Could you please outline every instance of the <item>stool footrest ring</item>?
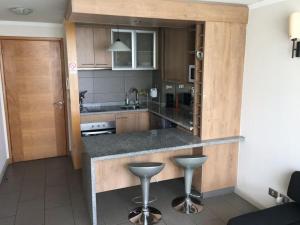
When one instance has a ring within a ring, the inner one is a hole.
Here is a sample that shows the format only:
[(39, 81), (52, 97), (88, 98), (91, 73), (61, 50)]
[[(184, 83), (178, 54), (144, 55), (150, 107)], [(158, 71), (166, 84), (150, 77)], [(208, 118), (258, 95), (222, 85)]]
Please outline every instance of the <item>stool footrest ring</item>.
[[(137, 205), (143, 204), (143, 197), (141, 196), (136, 196), (132, 198), (131, 201)], [(157, 197), (155, 196), (151, 196), (150, 195), (148, 204), (151, 204), (155, 202), (156, 200), (157, 202)]]

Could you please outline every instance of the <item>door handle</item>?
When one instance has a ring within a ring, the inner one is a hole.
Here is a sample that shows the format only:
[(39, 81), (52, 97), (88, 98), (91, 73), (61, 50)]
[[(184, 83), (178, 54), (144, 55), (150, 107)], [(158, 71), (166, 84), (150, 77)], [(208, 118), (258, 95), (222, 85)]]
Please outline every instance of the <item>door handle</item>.
[(58, 101), (52, 104), (55, 104), (53, 105), (63, 106), (64, 105), (64, 101), (62, 100), (60, 100)]

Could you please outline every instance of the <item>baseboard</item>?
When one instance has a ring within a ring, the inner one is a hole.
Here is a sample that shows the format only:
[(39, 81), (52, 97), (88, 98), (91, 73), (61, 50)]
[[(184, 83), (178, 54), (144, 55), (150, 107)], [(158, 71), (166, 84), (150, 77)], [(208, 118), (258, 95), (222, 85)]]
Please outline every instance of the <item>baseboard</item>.
[(227, 194), (233, 193), (234, 191), (234, 187), (228, 187), (230, 188), (225, 188), (213, 191), (205, 192), (203, 193), (203, 197), (204, 199), (207, 198), (215, 197), (220, 196)]
[(244, 192), (240, 190), (240, 189), (236, 187), (234, 191), (234, 193), (235, 193), (242, 198), (250, 203), (254, 206), (259, 209), (264, 209), (265, 207), (263, 206), (254, 199), (252, 198)]
[(7, 168), (9, 164), (9, 159), (6, 159), (6, 160), (3, 167), (2, 171), (0, 173), (0, 183), (2, 183), (2, 180), (5, 174)]

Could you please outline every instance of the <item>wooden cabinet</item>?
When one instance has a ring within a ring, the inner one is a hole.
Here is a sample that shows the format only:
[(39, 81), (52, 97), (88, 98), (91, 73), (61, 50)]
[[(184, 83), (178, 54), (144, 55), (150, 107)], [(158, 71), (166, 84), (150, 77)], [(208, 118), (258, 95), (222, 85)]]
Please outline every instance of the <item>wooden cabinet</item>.
[(138, 126), (138, 120), (137, 122), (138, 116), (138, 114), (133, 112), (134, 113), (121, 113), (117, 114), (116, 119), (116, 131), (118, 134), (123, 133), (128, 133), (136, 131)]
[(116, 121), (116, 132), (119, 133), (127, 133), (139, 131), (145, 131), (150, 129), (150, 117), (149, 112), (121, 112), (119, 113), (115, 113), (93, 114), (82, 114), (81, 117), (81, 123), (103, 122), (112, 121)]
[(188, 57), (187, 36), (187, 29), (171, 28), (166, 28), (163, 30), (164, 34), (164, 47), (163, 51), (164, 63), (164, 80), (167, 81), (179, 83), (187, 83), (188, 74), (187, 55)]
[(137, 130), (140, 131), (146, 131), (150, 129), (150, 113), (148, 112), (139, 112), (138, 115), (138, 123)]
[(94, 38), (94, 46), (95, 66), (98, 67), (111, 67), (111, 52), (108, 51), (109, 46), (110, 48), (111, 38), (111, 30), (107, 28), (99, 27), (95, 27), (93, 28)]
[(89, 26), (77, 26), (76, 29), (76, 39), (77, 55), (77, 59), (78, 67), (93, 67), (95, 63), (94, 56), (93, 27)]
[(116, 116), (116, 131), (118, 134), (121, 133), (127, 133), (140, 131), (144, 131), (149, 130), (150, 126), (149, 112), (131, 112), (129, 113), (118, 113)]
[(104, 114), (82, 114), (81, 117), (81, 123), (87, 123), (98, 122), (102, 122), (115, 121), (116, 119), (116, 115), (113, 113), (106, 114), (106, 113)]
[(78, 68), (111, 68), (111, 54), (108, 50), (111, 42), (111, 32), (109, 28), (89, 25), (77, 25), (76, 30), (76, 36), (77, 58)]

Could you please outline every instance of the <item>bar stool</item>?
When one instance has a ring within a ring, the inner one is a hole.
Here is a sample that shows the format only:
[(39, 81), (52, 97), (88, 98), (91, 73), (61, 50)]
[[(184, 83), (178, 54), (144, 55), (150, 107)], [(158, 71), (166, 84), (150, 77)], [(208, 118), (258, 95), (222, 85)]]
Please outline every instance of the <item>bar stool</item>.
[(138, 176), (140, 179), (142, 187), (143, 203), (141, 207), (138, 207), (131, 211), (128, 217), (129, 221), (134, 224), (141, 225), (148, 225), (158, 223), (161, 219), (162, 216), (160, 211), (158, 209), (151, 207), (147, 206), (149, 205), (149, 193), (150, 181), (152, 177), (160, 172), (164, 168), (164, 164), (162, 163), (151, 162), (147, 162), (145, 163), (132, 163), (128, 165), (129, 170), (136, 176)]
[(199, 213), (203, 210), (203, 206), (200, 200), (199, 200), (191, 195), (192, 180), (193, 176), (194, 169), (195, 169), (202, 166), (205, 161), (207, 160), (207, 156), (195, 156), (189, 155), (187, 156), (182, 156), (174, 157), (175, 162), (180, 166), (184, 168), (185, 188), (185, 196), (179, 197), (173, 200), (172, 203), (172, 207), (177, 211), (187, 214)]

